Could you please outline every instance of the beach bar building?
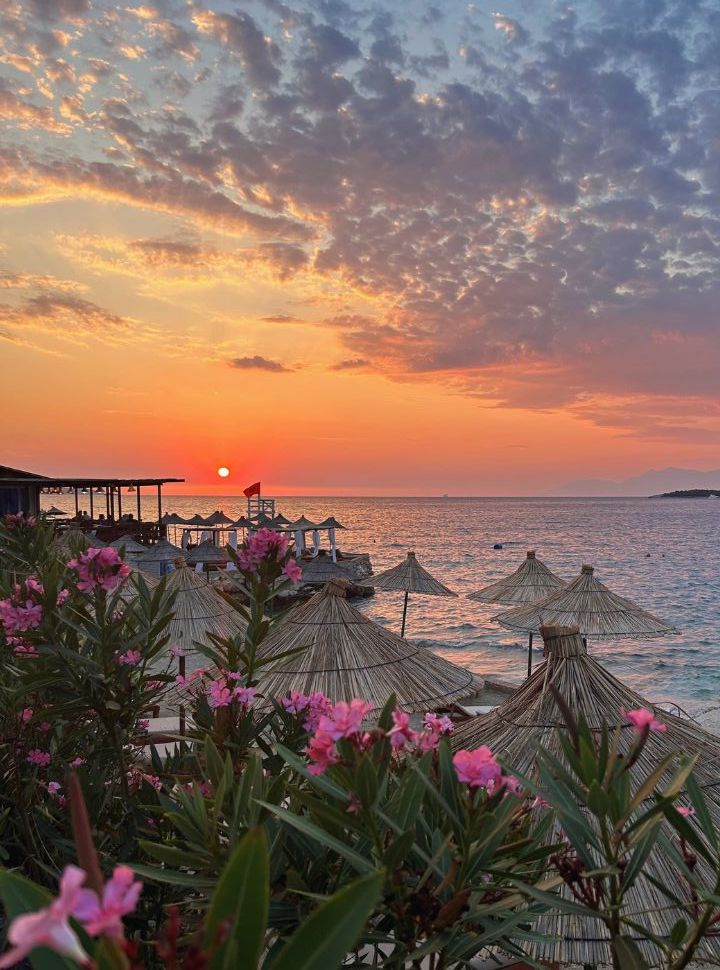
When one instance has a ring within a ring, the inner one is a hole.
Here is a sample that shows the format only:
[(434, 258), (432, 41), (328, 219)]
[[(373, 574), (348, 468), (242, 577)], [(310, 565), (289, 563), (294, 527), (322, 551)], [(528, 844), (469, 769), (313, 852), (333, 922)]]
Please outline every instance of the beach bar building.
[[(96, 513), (112, 524), (105, 527), (107, 534), (100, 537), (109, 542), (129, 533), (151, 541), (164, 534), (162, 499), (162, 488), (165, 484), (183, 482), (181, 478), (131, 478), (127, 479), (96, 477), (51, 477), (0, 465), (0, 514), (18, 513), (39, 514), (42, 494), (73, 494), (76, 516), (80, 508), (81, 496), (87, 495), (89, 507), (89, 524), (96, 524)], [(143, 519), (141, 500), (143, 489), (157, 498), (157, 517)], [(124, 512), (134, 516), (129, 522), (121, 522)]]

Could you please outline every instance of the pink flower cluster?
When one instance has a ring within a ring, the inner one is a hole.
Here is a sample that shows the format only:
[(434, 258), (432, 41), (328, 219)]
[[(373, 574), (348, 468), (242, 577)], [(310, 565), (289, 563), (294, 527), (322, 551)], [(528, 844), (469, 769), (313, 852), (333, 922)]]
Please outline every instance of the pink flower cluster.
[[(274, 560), (281, 564), (288, 552), (288, 540), (285, 535), (263, 528), (249, 535), (243, 547), (238, 552), (238, 565), (241, 570), (251, 572), (257, 570), (265, 560)], [(294, 559), (290, 558), (283, 565), (282, 572), (294, 582), (299, 582), (302, 577), (302, 571)]]
[(131, 666), (138, 666), (142, 660), (142, 653), (138, 650), (129, 650), (122, 654), (118, 654), (117, 661), (120, 665)]
[(131, 569), (121, 558), (116, 550), (109, 547), (102, 548), (91, 548), (82, 553), (79, 557), (71, 560), (67, 564), (68, 568), (74, 570), (78, 576), (77, 589), (82, 592), (91, 592), (95, 589), (101, 589), (107, 592), (111, 592), (130, 575)]
[(666, 725), (662, 722), (656, 719), (653, 712), (648, 709), (642, 708), (636, 710), (624, 712), (624, 717), (632, 726), (637, 734), (642, 734), (652, 732), (656, 732), (661, 733), (666, 731)]
[(87, 933), (93, 936), (104, 935), (114, 939), (123, 939), (122, 917), (135, 910), (143, 885), (135, 880), (133, 871), (125, 866), (117, 866), (110, 880), (105, 884), (101, 898), (92, 890), (82, 888), (86, 878), (85, 871), (76, 866), (70, 865), (65, 867), (60, 883), (60, 895), (46, 908), (16, 917), (10, 924), (7, 937), (11, 947), (0, 960), (0, 969), (16, 966), (38, 947), (46, 947), (83, 965), (89, 964), (90, 960), (69, 922), (71, 917), (82, 923)]
[(247, 709), (252, 703), (256, 694), (256, 688), (241, 686), (231, 687), (228, 681), (237, 679), (240, 675), (229, 673), (224, 678), (210, 682), (207, 689), (208, 703), (211, 708), (216, 709), (229, 706), (235, 700)]
[(296, 715), (303, 715), (303, 727), (307, 730), (315, 731), (322, 716), (330, 714), (333, 708), (332, 701), (321, 692), (315, 692), (309, 695), (296, 691), (291, 691), (289, 696), (278, 699), (287, 712)]
[(50, 754), (39, 749), (32, 749), (28, 754), (26, 758), (27, 762), (35, 765), (39, 767), (47, 767), (51, 761), (51, 756)]
[(13, 530), (25, 528), (34, 528), (37, 524), (37, 517), (28, 514), (22, 513), (10, 513), (5, 515), (2, 521), (4, 526), (9, 530)]
[(4, 629), (5, 634), (11, 643), (19, 643), (17, 634), (38, 628), (42, 621), (43, 614), (42, 605), (35, 599), (44, 595), (44, 589), (41, 583), (34, 577), (30, 577), (21, 585), (16, 583), (12, 595), (8, 598), (0, 600), (0, 624)]
[(410, 748), (422, 752), (436, 750), (441, 736), (452, 732), (453, 724), (449, 718), (431, 712), (425, 715), (422, 730), (416, 731), (411, 728), (409, 714), (397, 707), (392, 713), (393, 726), (386, 734), (377, 728), (372, 732), (362, 731), (362, 722), (372, 709), (372, 704), (360, 699), (353, 699), (350, 703), (342, 702), (333, 705), (323, 694), (306, 695), (292, 691), (289, 697), (280, 698), (280, 703), (290, 713), (305, 717), (303, 727), (314, 732), (306, 749), (311, 764), (309, 771), (315, 775), (321, 774), (340, 759), (336, 744), (341, 738), (349, 740), (360, 749), (365, 749), (376, 739), (387, 736), (394, 751)]
[(459, 781), (467, 785), (472, 789), (481, 787), (489, 790), (493, 790), (502, 784), (502, 771), (491, 750), (486, 746), (482, 746), (478, 749), (458, 751), (453, 758), (453, 763)]

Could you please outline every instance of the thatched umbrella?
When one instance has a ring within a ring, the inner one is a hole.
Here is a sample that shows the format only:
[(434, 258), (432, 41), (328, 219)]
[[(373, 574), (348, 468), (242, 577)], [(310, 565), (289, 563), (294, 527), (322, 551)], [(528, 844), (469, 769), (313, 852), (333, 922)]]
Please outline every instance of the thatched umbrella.
[(167, 592), (176, 594), (173, 610), (173, 617), (166, 630), (171, 643), (181, 645), (187, 652), (191, 650), (195, 641), (210, 644), (207, 634), (212, 633), (222, 637), (229, 637), (245, 629), (245, 625), (240, 615), (214, 588), (204, 574), (197, 574), (179, 559), (176, 563), (176, 569), (168, 577), (166, 586)]
[(69, 513), (59, 509), (53, 505), (50, 509), (44, 511), (45, 517), (56, 517), (60, 516), (63, 517), (68, 515)]
[(146, 550), (142, 557), (138, 556), (137, 564), (144, 571), (156, 576), (161, 576), (170, 571), (173, 563), (180, 557), (184, 557), (184, 551), (167, 540), (163, 539)]
[(258, 658), (263, 660), (297, 647), (307, 647), (305, 651), (260, 668), (260, 685), (266, 696), (282, 696), (295, 689), (307, 693), (321, 691), (335, 701), (360, 697), (372, 702), (374, 709), (381, 708), (394, 691), (400, 706), (409, 711), (423, 711), (441, 706), (474, 692), (475, 682), (472, 674), (424, 648), (412, 645), (377, 624), (352, 606), (345, 597), (347, 582), (334, 579), (306, 603), (295, 608), (283, 623), (274, 628), (258, 649)]
[[(625, 753), (633, 745), (634, 735), (622, 712), (654, 706), (603, 668), (594, 658), (590, 657), (577, 627), (551, 626), (541, 628), (545, 644), (546, 661), (507, 701), (490, 713), (478, 715), (458, 728), (452, 738), (456, 749), (474, 749), (486, 744), (509, 768), (532, 778), (540, 745), (566, 765), (566, 760), (558, 739), (558, 731), (567, 728), (550, 686), (555, 688), (578, 720), (582, 717), (597, 737), (606, 723), (610, 732), (621, 725), (620, 753)], [(651, 733), (639, 758), (630, 770), (636, 787), (671, 753), (691, 753), (700, 755), (694, 771), (708, 801), (715, 826), (720, 825), (720, 740), (690, 721), (658, 709), (657, 715), (666, 725), (666, 733)], [(613, 964), (605, 927), (598, 921), (557, 913), (542, 914), (535, 928), (547, 938), (545, 942), (532, 944), (531, 954), (535, 959), (564, 966)], [(649, 880), (648, 875), (668, 887), (681, 885), (682, 879), (666, 855), (656, 848), (643, 865), (643, 872), (628, 893), (628, 905), (639, 914), (635, 919), (666, 938), (681, 913), (668, 907), (668, 901)], [(642, 947), (651, 964), (659, 956), (653, 947)], [(660, 788), (672, 775), (671, 767), (657, 783)], [(713, 943), (715, 956), (720, 955), (720, 942)]]
[(273, 527), (279, 527), (286, 526), (290, 524), (290, 520), (285, 517), (282, 513), (279, 513), (273, 517), (271, 521)]
[(207, 519), (196, 513), (196, 514), (186, 521), (184, 524), (191, 526), (200, 526), (200, 527), (208, 525)]
[(165, 513), (160, 520), (163, 525), (186, 525), (187, 521), (176, 513)]
[(92, 533), (76, 528), (70, 528), (55, 540), (58, 549), (64, 552), (71, 552), (73, 547), (80, 545), (85, 549), (90, 548), (103, 548), (107, 545)]
[(289, 524), (288, 528), (294, 531), (313, 531), (319, 527), (317, 524), (312, 522), (303, 515), (295, 521)]
[(228, 563), (229, 557), (224, 548), (217, 546), (207, 538), (185, 556), (188, 565), (195, 565), (199, 563), (218, 565)]
[(206, 520), (206, 524), (211, 526), (228, 525), (232, 525), (232, 519), (225, 515), (222, 510), (215, 510)]
[(128, 602), (135, 598), (137, 594), (137, 583), (141, 578), (151, 591), (156, 589), (161, 581), (158, 578), (137, 568), (131, 568), (130, 576), (125, 580), (119, 588), (121, 597), (124, 601)]
[(117, 550), (124, 548), (126, 559), (136, 558), (143, 555), (148, 552), (149, 547), (145, 546), (138, 542), (130, 536), (121, 536), (108, 545)]
[(321, 555), (313, 559), (302, 562), (302, 583), (314, 585), (323, 585), (333, 579), (343, 579), (351, 582), (355, 579), (348, 568), (339, 563), (335, 562), (328, 555)]
[(495, 619), (505, 628), (527, 632), (539, 632), (541, 625), (566, 625), (577, 626), (584, 637), (601, 638), (631, 638), (660, 636), (677, 633), (675, 628), (642, 608), (631, 600), (613, 593), (605, 585), (595, 578), (593, 566), (583, 565), (579, 576), (566, 586), (540, 602), (501, 613)]
[(360, 585), (371, 586), (376, 589), (405, 592), (400, 636), (404, 638), (409, 593), (453, 597), (458, 595), (446, 587), (419, 564), (414, 552), (408, 552), (405, 560), (396, 566), (377, 575), (363, 580)]
[[(545, 599), (556, 591), (565, 587), (566, 583), (554, 574), (541, 560), (537, 559), (535, 551), (528, 551), (525, 559), (517, 569), (509, 576), (468, 595), (468, 599), (485, 603), (496, 603), (506, 605), (515, 605), (535, 603)], [(532, 651), (534, 631), (530, 631), (528, 647), (528, 677), (532, 669)]]
[(321, 530), (330, 529), (344, 529), (348, 528), (343, 525), (333, 516), (329, 516), (317, 525), (317, 528)]

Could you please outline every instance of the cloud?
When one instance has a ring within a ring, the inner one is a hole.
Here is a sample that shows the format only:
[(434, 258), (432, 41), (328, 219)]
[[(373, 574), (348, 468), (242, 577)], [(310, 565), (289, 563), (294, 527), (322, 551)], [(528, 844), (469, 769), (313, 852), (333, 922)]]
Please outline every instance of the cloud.
[(337, 362), (331, 366), (331, 369), (335, 371), (342, 371), (363, 369), (369, 367), (369, 360), (362, 358), (348, 358)]
[(292, 370), (281, 363), (258, 355), (253, 356), (237, 357), (228, 361), (229, 366), (235, 369), (244, 370), (258, 370), (276, 373), (286, 373)]

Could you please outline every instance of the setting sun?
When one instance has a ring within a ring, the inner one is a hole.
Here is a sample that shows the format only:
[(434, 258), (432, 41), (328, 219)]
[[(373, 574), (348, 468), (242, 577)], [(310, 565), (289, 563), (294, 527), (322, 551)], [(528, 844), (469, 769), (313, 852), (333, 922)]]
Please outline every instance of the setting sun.
[(227, 478), (230, 473), (230, 469), (224, 466), (220, 466), (217, 471), (218, 476), (222, 478)]

